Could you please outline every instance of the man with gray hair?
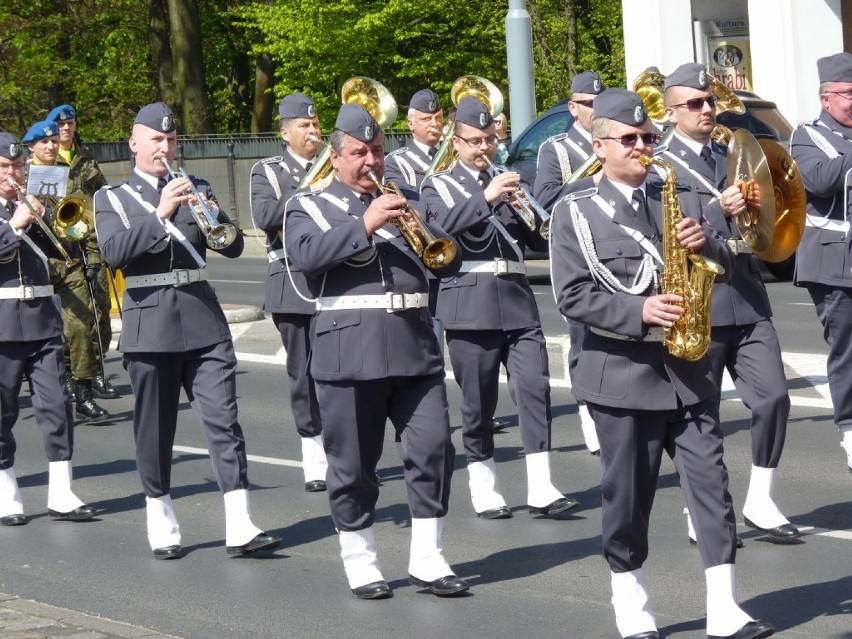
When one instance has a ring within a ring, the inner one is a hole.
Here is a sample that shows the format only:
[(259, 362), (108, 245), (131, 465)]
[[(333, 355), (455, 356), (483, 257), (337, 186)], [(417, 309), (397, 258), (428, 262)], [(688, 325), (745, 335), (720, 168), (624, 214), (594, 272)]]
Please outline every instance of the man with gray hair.
[(441, 141), (443, 120), (442, 109), (438, 95), (428, 87), (417, 92), (411, 97), (407, 117), (407, 124), (412, 134), (412, 142), (409, 146), (398, 149), (388, 154), (385, 160), (385, 181), (392, 181), (404, 191), (405, 196), (411, 200), (419, 199), (419, 187), (436, 154)]

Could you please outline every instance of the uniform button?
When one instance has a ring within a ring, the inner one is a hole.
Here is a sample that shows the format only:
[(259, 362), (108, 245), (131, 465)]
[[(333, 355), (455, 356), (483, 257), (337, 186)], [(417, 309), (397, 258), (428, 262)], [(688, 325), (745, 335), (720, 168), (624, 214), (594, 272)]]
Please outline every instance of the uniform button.
[(454, 279), (453, 283), (456, 284), (458, 283), (458, 279), (456, 279), (458, 278)]
[(845, 239), (845, 235), (842, 235), (840, 239), (842, 241), (846, 240)]
[(338, 323), (337, 321), (333, 321), (332, 324), (333, 327), (335, 327), (339, 324)]
[(353, 241), (351, 245), (353, 249), (357, 249), (359, 246), (358, 242), (357, 241)]
[(622, 255), (623, 253), (622, 249), (617, 249), (616, 251), (617, 255)]

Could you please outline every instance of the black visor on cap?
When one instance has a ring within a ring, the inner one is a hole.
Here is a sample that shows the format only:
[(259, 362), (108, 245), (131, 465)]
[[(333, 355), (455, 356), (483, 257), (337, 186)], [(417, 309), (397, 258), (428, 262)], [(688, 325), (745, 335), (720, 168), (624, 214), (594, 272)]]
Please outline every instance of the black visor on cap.
[(309, 96), (299, 93), (294, 93), (283, 98), (279, 106), (279, 120), (295, 118), (301, 118), (310, 119), (316, 116), (317, 112), (313, 101)]
[(474, 97), (469, 96), (462, 99), (457, 106), (456, 117), (456, 121), (473, 127), (482, 131), (494, 122), (491, 114), (484, 104)]
[(633, 92), (625, 89), (612, 88), (607, 89), (595, 98), (593, 109), (593, 118), (603, 117), (632, 126), (640, 126), (647, 120), (647, 114), (640, 96)]
[(435, 113), (441, 110), (441, 105), (438, 95), (430, 89), (422, 89), (414, 94), (410, 101), (409, 107), (418, 111), (431, 114)]
[(820, 83), (831, 82), (852, 82), (852, 53), (842, 52), (828, 57), (820, 58), (817, 62), (819, 81)]
[(149, 104), (141, 108), (134, 121), (134, 125), (139, 124), (160, 132), (170, 132), (176, 129), (176, 124), (173, 113), (169, 107), (162, 102), (158, 102)]
[(699, 63), (687, 63), (678, 67), (670, 74), (665, 78), (664, 88), (667, 89), (674, 86), (682, 86), (702, 90), (707, 89), (710, 85), (710, 79), (705, 66)]
[(379, 133), (381, 129), (377, 122), (365, 108), (359, 104), (346, 104), (342, 105), (335, 124), (335, 128), (365, 143), (371, 142)]
[(598, 95), (606, 88), (599, 74), (593, 71), (584, 71), (572, 78), (571, 85), (571, 90), (572, 94), (578, 93), (594, 95)]

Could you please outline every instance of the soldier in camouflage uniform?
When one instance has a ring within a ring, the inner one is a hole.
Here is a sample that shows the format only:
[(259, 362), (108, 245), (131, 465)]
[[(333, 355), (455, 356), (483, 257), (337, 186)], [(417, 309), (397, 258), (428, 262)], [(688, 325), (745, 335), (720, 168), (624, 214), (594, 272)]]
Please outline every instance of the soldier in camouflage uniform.
[[(63, 242), (65, 249), (72, 258), (71, 264), (67, 265), (63, 260), (50, 257), (49, 262), (52, 283), (61, 300), (63, 309), (63, 330), (65, 339), (66, 359), (70, 369), (69, 379), (73, 378), (74, 404), (76, 416), (90, 423), (101, 422), (110, 418), (110, 414), (95, 403), (93, 396), (92, 381), (99, 369), (98, 354), (91, 339), (94, 322), (94, 317), (81, 251), (88, 248), (72, 242)], [(33, 165), (56, 165), (59, 146), (59, 127), (54, 121), (43, 121), (33, 125), (21, 141), (27, 143)], [(90, 263), (101, 263), (99, 250), (95, 255), (86, 254), (91, 258)], [(74, 184), (69, 180), (68, 193), (76, 190)]]

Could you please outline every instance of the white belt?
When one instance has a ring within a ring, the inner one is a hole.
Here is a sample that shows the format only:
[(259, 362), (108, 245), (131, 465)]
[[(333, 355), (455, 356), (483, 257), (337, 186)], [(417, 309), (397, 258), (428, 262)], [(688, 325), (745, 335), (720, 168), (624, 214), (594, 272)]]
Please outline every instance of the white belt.
[(491, 261), (463, 261), (459, 272), (465, 273), (466, 272), (476, 273), (487, 272), (492, 273), (497, 276), (509, 274), (526, 274), (525, 263), (521, 262), (512, 261), (502, 258), (495, 258)]
[(199, 282), (205, 281), (209, 278), (206, 269), (179, 269), (164, 273), (134, 276), (129, 276), (125, 278), (125, 284), (127, 289), (134, 288), (171, 285), (175, 287), (180, 287)]
[(389, 292), (383, 295), (354, 295), (330, 297), (320, 297), (316, 303), (316, 311), (331, 310), (368, 309), (384, 309), (389, 313), (415, 308), (422, 308), (428, 306), (428, 293), (419, 293), (409, 294)]
[(619, 334), (595, 327), (590, 327), (591, 332), (604, 337), (625, 341), (638, 342), (663, 342), (664, 327), (657, 326), (653, 326), (648, 329), (647, 333), (640, 341), (632, 337)]
[(730, 238), (725, 240), (726, 243), (735, 255), (744, 254), (751, 254), (755, 251), (742, 239), (736, 239)]
[(268, 252), (268, 259), (270, 263), (277, 260), (281, 260), (285, 259), (285, 253), (284, 248)]
[(54, 290), (52, 285), (47, 285), (31, 286), (24, 285), (15, 287), (0, 287), (0, 300), (5, 299), (32, 300), (36, 298), (47, 297), (54, 295)]

